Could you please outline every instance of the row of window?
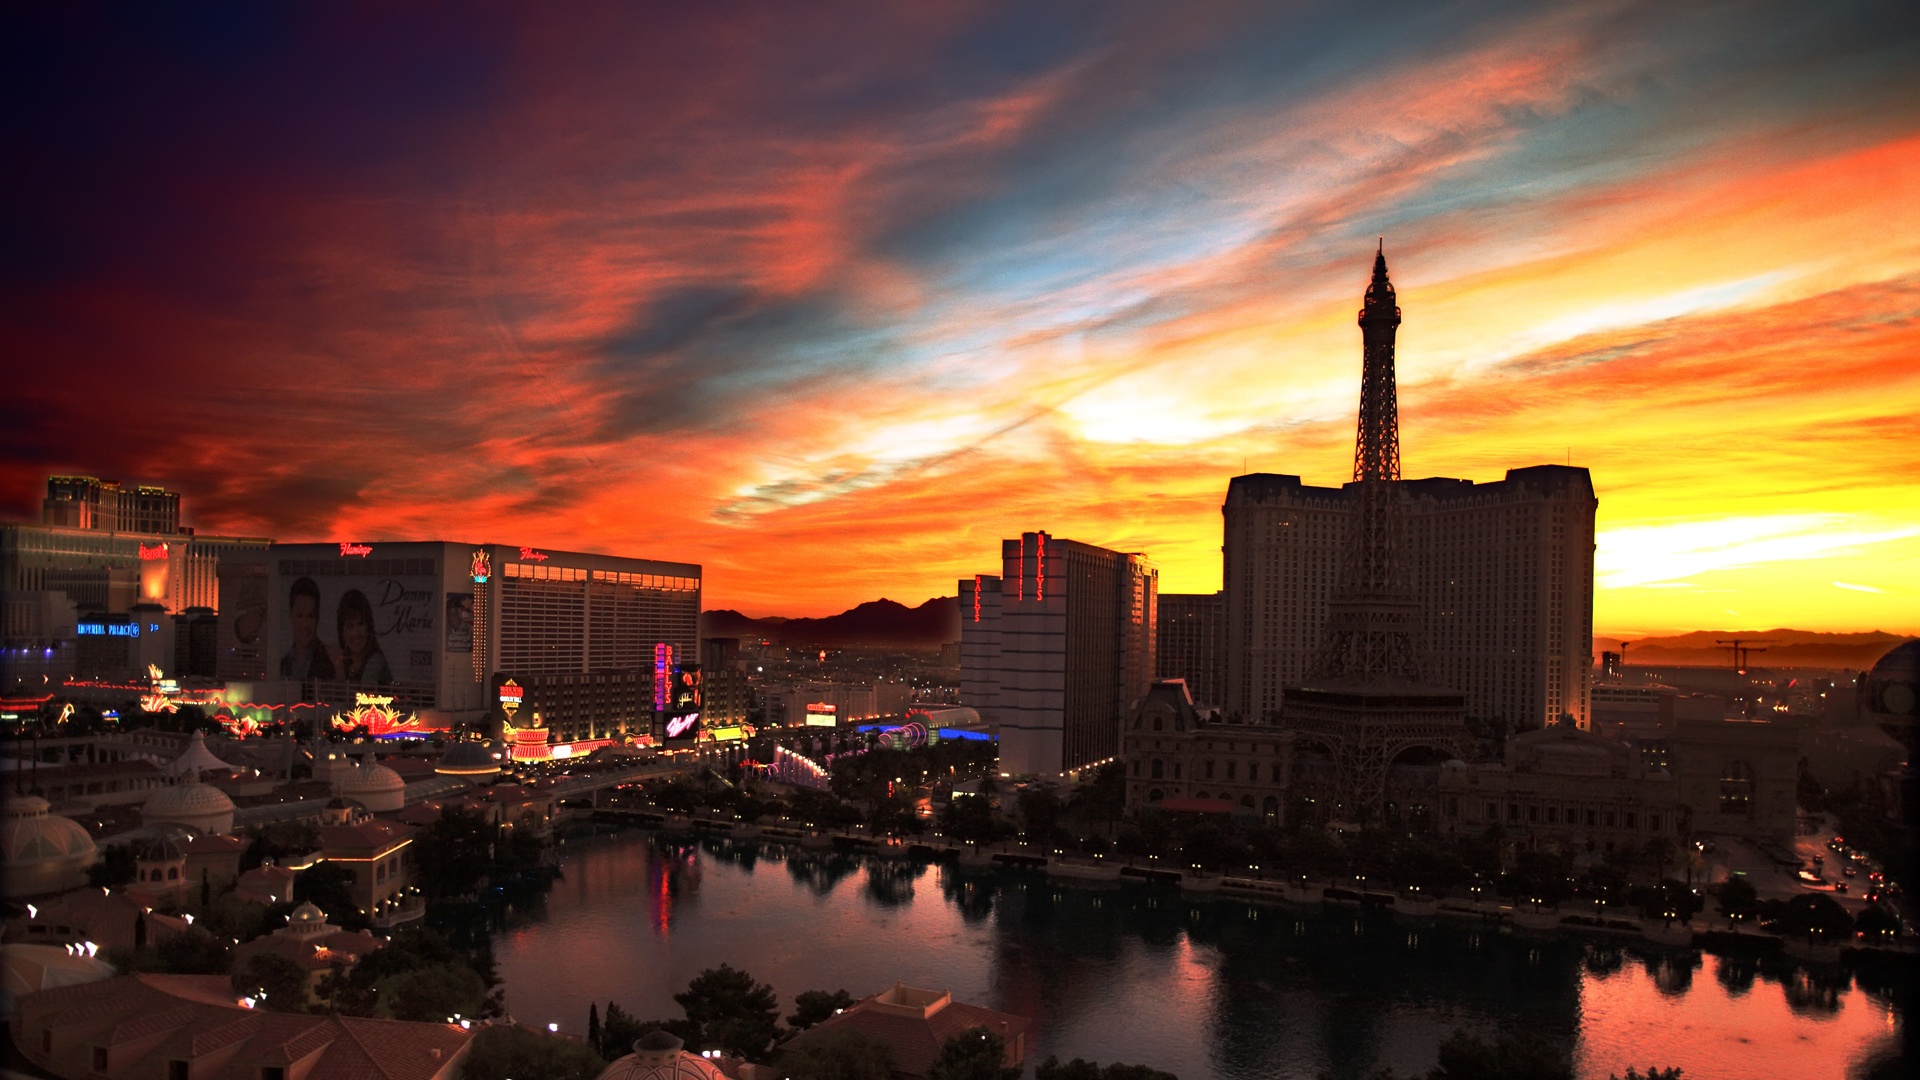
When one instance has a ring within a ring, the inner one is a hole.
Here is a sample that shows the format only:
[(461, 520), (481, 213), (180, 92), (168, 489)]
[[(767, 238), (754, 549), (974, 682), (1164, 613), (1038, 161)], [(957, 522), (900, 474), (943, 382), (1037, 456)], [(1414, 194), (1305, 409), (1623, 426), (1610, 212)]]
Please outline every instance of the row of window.
[[(1507, 802), (1504, 806), (1504, 822), (1509, 825), (1539, 825), (1594, 829), (1620, 829), (1636, 832), (1640, 827), (1640, 814), (1634, 810), (1565, 806), (1550, 804)], [(1502, 803), (1490, 800), (1485, 802), (1485, 813), (1481, 820), (1490, 823), (1502, 821)], [(1645, 814), (1646, 831), (1657, 833), (1663, 831), (1666, 816), (1658, 812)], [(1448, 796), (1444, 807), (1449, 817), (1458, 818), (1460, 814), (1459, 796)]]

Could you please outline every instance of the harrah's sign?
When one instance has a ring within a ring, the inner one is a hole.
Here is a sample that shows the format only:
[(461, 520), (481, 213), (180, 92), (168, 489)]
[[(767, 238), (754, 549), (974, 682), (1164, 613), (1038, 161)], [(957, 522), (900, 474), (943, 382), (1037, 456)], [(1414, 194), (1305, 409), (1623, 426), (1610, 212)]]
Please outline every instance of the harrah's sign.
[(363, 558), (369, 556), (372, 550), (370, 545), (344, 542), (338, 544), (341, 557), (357, 556)]
[(165, 543), (150, 546), (141, 542), (138, 547), (138, 556), (143, 561), (155, 561), (164, 560), (169, 557), (169, 546)]

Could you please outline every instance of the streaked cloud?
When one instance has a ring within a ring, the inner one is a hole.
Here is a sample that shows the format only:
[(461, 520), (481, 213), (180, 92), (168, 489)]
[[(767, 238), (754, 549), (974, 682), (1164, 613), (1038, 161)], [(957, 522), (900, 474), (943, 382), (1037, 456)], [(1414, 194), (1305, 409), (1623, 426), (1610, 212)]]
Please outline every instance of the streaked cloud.
[(21, 19), (11, 99), (25, 107), (4, 311), (19, 366), (0, 405), (0, 499), (31, 516), (46, 472), (80, 470), (181, 487), (202, 529), (304, 538), (471, 537), (702, 561), (713, 606), (816, 615), (874, 596), (934, 596), (995, 559), (999, 537), (1034, 528), (1154, 555), (1170, 591), (1219, 587), (1219, 500), (1243, 467), (1336, 484), (1347, 472), (1359, 371), (1354, 311), (1380, 234), (1400, 290), (1403, 436), (1408, 473), (1495, 479), (1508, 467), (1565, 459), (1591, 467), (1602, 504), (1597, 624), (1658, 631), (1722, 623), (1728, 608), (1811, 628), (1920, 629), (1897, 595), (1847, 587), (1920, 570), (1920, 372), (1920, 37), (1899, 5), (1738, 3), (1709, 12), (1646, 3), (1387, 5), (1361, 21), (1339, 6), (1217, 2), (1170, 7), (945, 5), (741, 9), (500, 9), (463, 19), (381, 19), (328, 8), (258, 12), (214, 35), (49, 10)]

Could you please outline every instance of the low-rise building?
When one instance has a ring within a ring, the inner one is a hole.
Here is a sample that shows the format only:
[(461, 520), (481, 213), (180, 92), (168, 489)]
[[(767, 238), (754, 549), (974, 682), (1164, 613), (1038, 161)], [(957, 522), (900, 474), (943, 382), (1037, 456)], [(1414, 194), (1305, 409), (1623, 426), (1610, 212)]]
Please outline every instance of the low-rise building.
[(1172, 807), (1212, 808), (1224, 801), (1235, 813), (1258, 816), (1277, 824), (1284, 820), (1293, 778), (1294, 741), (1289, 733), (1273, 725), (1228, 722), (1215, 712), (1199, 712), (1183, 679), (1158, 680), (1130, 713), (1123, 741), (1129, 807), (1151, 809), (1173, 799)]
[(310, 989), (317, 989), (325, 976), (335, 967), (350, 968), (362, 958), (384, 946), (386, 939), (373, 936), (368, 930), (347, 931), (327, 921), (326, 913), (311, 903), (302, 903), (288, 915), (287, 925), (237, 946), (234, 951), (235, 968), (239, 969), (255, 956), (265, 954), (280, 956), (292, 962), (308, 975)]
[(129, 1080), (172, 1080), (176, 1077), (229, 1076), (276, 1080), (448, 1080), (459, 1075), (473, 1033), (460, 1025), (276, 1012), (246, 1006), (235, 996), (227, 976), (156, 975), (138, 974), (79, 985), (56, 987), (21, 996), (9, 1020), (14, 1046), (34, 1067), (66, 1080), (107, 1076)]
[(1521, 847), (1592, 853), (1642, 847), (1655, 837), (1674, 841), (1686, 834), (1686, 815), (1679, 803), (1677, 785), (1666, 769), (1644, 763), (1639, 753), (1626, 743), (1566, 723), (1510, 736), (1502, 763), (1471, 765), (1453, 760), (1441, 765), (1438, 784), (1440, 828), (1447, 833), (1478, 833), (1496, 825)]
[(1790, 840), (1796, 827), (1798, 766), (1802, 755), (1803, 720), (1787, 715), (1777, 719), (1695, 718), (1680, 716), (1669, 739), (1680, 801), (1689, 811), (1694, 834), (1719, 834), (1780, 841)]
[(324, 824), (319, 830), (322, 860), (347, 868), (354, 877), (349, 891), (356, 905), (380, 928), (421, 917), (425, 911), (412, 884), (405, 849), (412, 843), (415, 827), (401, 822), (367, 819), (348, 824)]
[(1003, 1065), (1016, 1070), (1023, 1065), (1030, 1019), (952, 1000), (951, 990), (920, 989), (898, 982), (892, 988), (866, 998), (798, 1036), (801, 1042), (834, 1031), (851, 1031), (889, 1046), (895, 1076), (926, 1077), (942, 1046), (953, 1037), (976, 1028), (983, 1028), (1000, 1038), (1004, 1047)]

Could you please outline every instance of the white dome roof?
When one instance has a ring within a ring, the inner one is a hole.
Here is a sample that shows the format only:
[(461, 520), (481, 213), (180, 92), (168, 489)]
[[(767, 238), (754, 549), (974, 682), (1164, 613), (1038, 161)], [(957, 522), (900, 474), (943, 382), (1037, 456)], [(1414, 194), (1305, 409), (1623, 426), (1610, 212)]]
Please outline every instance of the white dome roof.
[(94, 842), (82, 827), (70, 819), (49, 813), (49, 804), (45, 799), (31, 795), (8, 801), (5, 810), (4, 833), (0, 835), (0, 851), (11, 868), (27, 860), (60, 859), (81, 855), (92, 856), (96, 851)]
[(56, 891), (83, 883), (82, 872), (98, 858), (95, 843), (83, 828), (71, 820), (48, 812), (49, 803), (36, 795), (7, 800), (0, 837), (0, 862), (5, 862), (5, 896), (24, 896)]
[(197, 773), (189, 773), (181, 782), (152, 794), (141, 809), (145, 823), (173, 822), (208, 832), (225, 833), (230, 831), (235, 807), (230, 798), (218, 788), (200, 782)]
[(369, 792), (402, 791), (406, 787), (403, 778), (392, 768), (373, 762), (369, 762), (343, 775), (337, 786), (340, 793), (348, 796)]
[(712, 1061), (683, 1050), (681, 1040), (657, 1029), (635, 1043), (634, 1052), (612, 1061), (595, 1080), (725, 1080), (725, 1075)]

